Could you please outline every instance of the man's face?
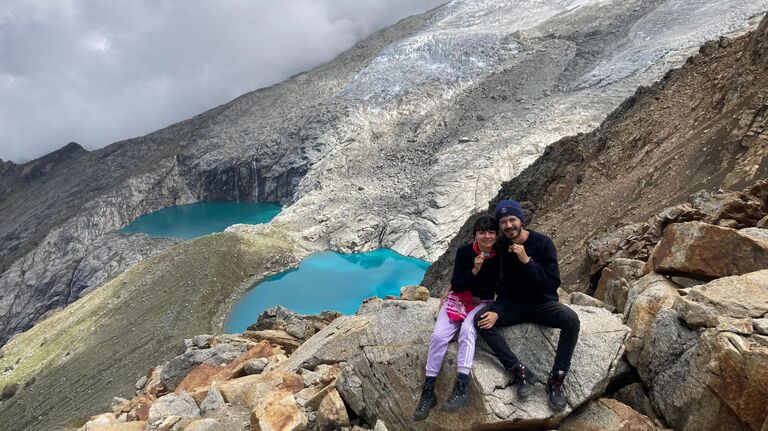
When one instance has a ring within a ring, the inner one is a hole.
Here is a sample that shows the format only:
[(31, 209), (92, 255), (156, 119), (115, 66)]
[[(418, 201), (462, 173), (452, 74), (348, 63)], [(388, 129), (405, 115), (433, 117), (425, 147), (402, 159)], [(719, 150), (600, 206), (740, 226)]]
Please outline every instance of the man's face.
[(499, 221), (499, 225), (501, 230), (504, 234), (509, 240), (514, 240), (521, 234), (522, 230), (522, 221), (514, 215), (503, 216)]

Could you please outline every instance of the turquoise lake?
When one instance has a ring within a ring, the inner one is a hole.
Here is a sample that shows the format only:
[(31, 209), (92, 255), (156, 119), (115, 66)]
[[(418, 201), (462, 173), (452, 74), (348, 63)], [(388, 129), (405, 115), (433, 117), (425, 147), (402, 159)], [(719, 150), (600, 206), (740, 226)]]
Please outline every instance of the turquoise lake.
[(305, 258), (297, 268), (272, 276), (253, 286), (235, 305), (225, 323), (224, 333), (242, 332), (249, 326), (257, 321), (258, 317), (263, 311), (276, 305), (280, 305), (302, 314), (316, 314), (326, 310), (335, 310), (345, 314), (352, 314), (357, 311), (364, 299), (373, 296), (399, 295), (399, 287), (420, 283), (429, 264), (421, 260), (401, 255), (389, 249), (378, 249), (370, 252), (350, 254), (340, 254), (333, 252), (321, 252)]
[(240, 223), (251, 224), (257, 224), (269, 222), (273, 218), (282, 210), (279, 204), (271, 203), (230, 202), (199, 202), (190, 204), (169, 207), (141, 216), (119, 231), (123, 233), (144, 233), (152, 237), (164, 237), (184, 239), (191, 239), (215, 232), (221, 232), (231, 225)]

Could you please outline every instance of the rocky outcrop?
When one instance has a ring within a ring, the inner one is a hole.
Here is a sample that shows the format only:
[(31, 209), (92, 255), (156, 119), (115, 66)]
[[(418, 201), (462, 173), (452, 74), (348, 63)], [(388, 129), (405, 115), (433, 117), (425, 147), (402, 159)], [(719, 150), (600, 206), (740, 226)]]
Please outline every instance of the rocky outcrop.
[(647, 263), (646, 271), (668, 274), (679, 274), (707, 279), (743, 274), (768, 267), (768, 241), (741, 234), (737, 229), (725, 228), (699, 222), (671, 224), (665, 230), (661, 241), (655, 248)]
[[(563, 413), (555, 413), (548, 407), (542, 383), (538, 383), (537, 393), (524, 403), (517, 400), (508, 376), (492, 355), (479, 344), (475, 359), (470, 392), (470, 404), (460, 416), (433, 411), (424, 423), (414, 423), (410, 418), (419, 395), (426, 355), (438, 301), (432, 298), (429, 302), (392, 300), (368, 302), (355, 316), (339, 318), (300, 347), (280, 368), (288, 370), (313, 367), (319, 364), (340, 363), (342, 374), (336, 387), (351, 409), (371, 423), (377, 418), (384, 420), (389, 429), (470, 429), (485, 425), (524, 428), (554, 426), (578, 406), (605, 390), (618, 366), (628, 329), (606, 310), (592, 307), (574, 307), (581, 319), (581, 335), (574, 355), (572, 371), (566, 382), (569, 405)], [(554, 357), (555, 331), (533, 325), (522, 325), (505, 329), (505, 336), (518, 355), (540, 375), (546, 375)], [(443, 400), (450, 391), (453, 381), (455, 361), (448, 359), (438, 381), (438, 396)], [(455, 358), (455, 346), (451, 346), (447, 358)]]

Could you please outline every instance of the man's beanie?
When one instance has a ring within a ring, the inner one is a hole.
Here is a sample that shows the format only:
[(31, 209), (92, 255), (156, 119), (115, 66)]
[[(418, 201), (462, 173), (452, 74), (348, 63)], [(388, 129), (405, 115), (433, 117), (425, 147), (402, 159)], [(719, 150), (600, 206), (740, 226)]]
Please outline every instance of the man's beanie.
[(497, 205), (495, 211), (495, 219), (499, 221), (506, 216), (512, 215), (518, 218), (524, 223), (525, 221), (522, 209), (520, 203), (514, 200), (501, 200)]

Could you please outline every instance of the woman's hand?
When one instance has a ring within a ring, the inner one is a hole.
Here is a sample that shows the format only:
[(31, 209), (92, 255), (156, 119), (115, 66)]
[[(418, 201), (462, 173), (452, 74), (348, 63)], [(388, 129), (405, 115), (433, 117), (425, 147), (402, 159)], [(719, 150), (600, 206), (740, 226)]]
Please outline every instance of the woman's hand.
[(474, 262), (474, 266), (472, 270), (473, 274), (476, 275), (480, 270), (483, 264), (485, 259), (482, 255), (479, 255), (475, 257)]

